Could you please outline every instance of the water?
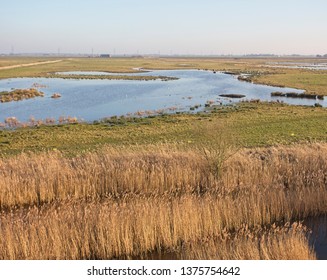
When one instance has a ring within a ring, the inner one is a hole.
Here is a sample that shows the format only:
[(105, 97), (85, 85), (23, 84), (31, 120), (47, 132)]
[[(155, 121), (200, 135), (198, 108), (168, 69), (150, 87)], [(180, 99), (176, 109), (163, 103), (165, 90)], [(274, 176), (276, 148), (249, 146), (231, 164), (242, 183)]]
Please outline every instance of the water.
[(273, 63), (269, 63), (270, 65), (270, 67), (279, 68), (285, 68), (298, 69), (317, 70), (327, 70), (327, 63), (308, 63), (302, 62), (304, 63), (294, 62), (277, 62)]
[[(7, 91), (20, 88), (30, 88), (35, 83), (47, 86), (40, 89), (46, 96), (16, 102), (0, 103), (0, 123), (6, 118), (14, 116), (21, 121), (26, 121), (33, 117), (37, 119), (53, 118), (57, 119), (62, 116), (70, 116), (88, 121), (92, 121), (116, 115), (120, 116), (139, 111), (164, 109), (168, 112), (173, 112), (172, 107), (177, 111), (190, 111), (190, 107), (200, 104), (203, 106), (207, 101), (211, 100), (218, 104), (230, 104), (240, 100), (219, 97), (219, 94), (243, 94), (247, 97), (241, 99), (258, 99), (266, 101), (274, 101), (278, 100), (295, 105), (313, 105), (317, 102), (326, 107), (327, 102), (322, 100), (293, 99), (282, 97), (271, 97), (270, 93), (275, 91), (300, 93), (304, 91), (287, 88), (281, 88), (254, 84), (240, 81), (234, 76), (221, 73), (214, 73), (210, 71), (190, 70), (162, 70), (149, 72), (135, 73), (129, 75), (147, 75), (177, 77), (178, 80), (165, 81), (157, 80), (146, 81), (124, 80), (101, 80), (45, 78), (16, 78), (0, 80), (0, 91)], [(58, 92), (63, 97), (56, 99), (51, 98), (52, 94)], [(96, 74), (96, 72), (86, 72), (85, 74)], [(112, 74), (105, 72), (97, 74)]]
[(304, 224), (313, 232), (311, 233), (309, 243), (313, 246), (315, 251), (317, 255), (317, 258), (321, 260), (327, 260), (327, 216), (320, 216), (318, 217), (313, 217), (307, 218), (304, 222)]

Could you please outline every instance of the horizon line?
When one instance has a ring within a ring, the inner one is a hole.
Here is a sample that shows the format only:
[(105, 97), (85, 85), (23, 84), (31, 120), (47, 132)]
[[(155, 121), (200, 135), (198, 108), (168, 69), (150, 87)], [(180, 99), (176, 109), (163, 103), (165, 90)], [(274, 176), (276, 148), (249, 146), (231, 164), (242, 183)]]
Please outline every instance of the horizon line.
[(261, 53), (236, 54), (204, 54), (192, 53), (194, 54), (180, 53), (171, 54), (165, 53), (117, 53), (113, 54), (111, 53), (107, 53), (103, 52), (94, 54), (81, 52), (69, 52), (65, 53), (45, 52), (18, 52), (16, 53), (0, 53), (0, 56), (20, 56), (27, 55), (35, 56), (39, 55), (44, 56), (52, 56), (56, 57), (69, 56), (79, 56), (93, 58), (99, 57), (101, 55), (108, 55), (111, 57), (142, 57), (146, 56), (161, 57), (179, 57), (177, 56), (186, 57), (308, 57), (327, 58), (327, 54), (295, 54), (297, 53), (288, 54)]

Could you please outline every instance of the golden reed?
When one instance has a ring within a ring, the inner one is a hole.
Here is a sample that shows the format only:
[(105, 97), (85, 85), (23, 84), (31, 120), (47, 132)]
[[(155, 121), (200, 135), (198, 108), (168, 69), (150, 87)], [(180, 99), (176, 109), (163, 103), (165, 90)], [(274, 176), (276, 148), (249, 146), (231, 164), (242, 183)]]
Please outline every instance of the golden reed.
[(307, 240), (308, 232), (301, 224), (283, 225), (287, 222), (302, 219), (309, 216), (327, 214), (327, 144), (314, 144), (288, 147), (281, 146), (262, 149), (240, 150), (221, 164), (220, 177), (213, 174), (206, 158), (196, 149), (185, 150), (169, 147), (152, 147), (133, 149), (117, 149), (107, 148), (75, 158), (67, 158), (56, 152), (41, 154), (25, 154), (0, 160), (0, 205), (1, 209), (0, 236), (0, 259), (119, 259), (167, 257), (190, 259), (314, 259), (315, 255)]

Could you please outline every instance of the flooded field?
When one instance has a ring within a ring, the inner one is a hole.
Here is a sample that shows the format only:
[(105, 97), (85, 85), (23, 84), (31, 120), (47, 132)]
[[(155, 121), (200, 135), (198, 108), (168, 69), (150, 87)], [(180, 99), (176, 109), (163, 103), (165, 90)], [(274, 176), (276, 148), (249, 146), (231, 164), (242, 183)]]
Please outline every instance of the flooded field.
[(280, 68), (301, 69), (312, 70), (327, 70), (327, 63), (318, 63), (300, 62), (271, 62), (273, 63), (269, 63), (269, 67)]
[[(179, 79), (164, 81), (159, 79), (150, 81), (138, 80), (86, 79), (32, 78), (15, 78), (0, 80), (0, 91), (9, 91), (15, 89), (25, 89), (38, 85), (42, 86), (39, 90), (45, 93), (44, 97), (40, 97), (16, 102), (0, 103), (0, 122), (9, 117), (15, 117), (22, 121), (26, 121), (32, 117), (38, 119), (53, 118), (57, 119), (63, 116), (70, 116), (88, 121), (92, 121), (117, 115), (134, 114), (138, 112), (162, 112), (169, 113), (194, 111), (203, 109), (206, 103), (219, 105), (230, 104), (244, 100), (259, 99), (263, 101), (279, 101), (291, 104), (312, 106), (316, 103), (326, 106), (327, 102), (323, 100), (312, 100), (271, 96), (272, 92), (278, 91), (284, 93), (291, 92), (300, 94), (304, 91), (288, 88), (281, 88), (254, 84), (238, 80), (235, 76), (217, 72), (197, 70), (162, 70), (133, 73), (129, 75), (156, 76), (175, 77)], [(99, 75), (103, 77), (113, 73), (103, 72), (81, 72), (64, 72), (60, 74), (71, 75)], [(239, 98), (224, 97), (219, 95), (239, 95), (245, 97)], [(55, 93), (60, 93), (60, 98), (51, 98)]]

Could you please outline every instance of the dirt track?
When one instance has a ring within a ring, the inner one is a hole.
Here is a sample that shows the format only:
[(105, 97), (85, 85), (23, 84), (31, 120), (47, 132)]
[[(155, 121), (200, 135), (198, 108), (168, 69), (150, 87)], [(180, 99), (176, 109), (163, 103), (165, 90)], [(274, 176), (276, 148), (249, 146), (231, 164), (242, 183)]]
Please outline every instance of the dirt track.
[(15, 68), (24, 67), (39, 65), (46, 64), (61, 62), (63, 60), (55, 60), (51, 61), (47, 61), (39, 62), (24, 64), (12, 65), (8, 66), (4, 66), (0, 67), (0, 70), (11, 69)]

